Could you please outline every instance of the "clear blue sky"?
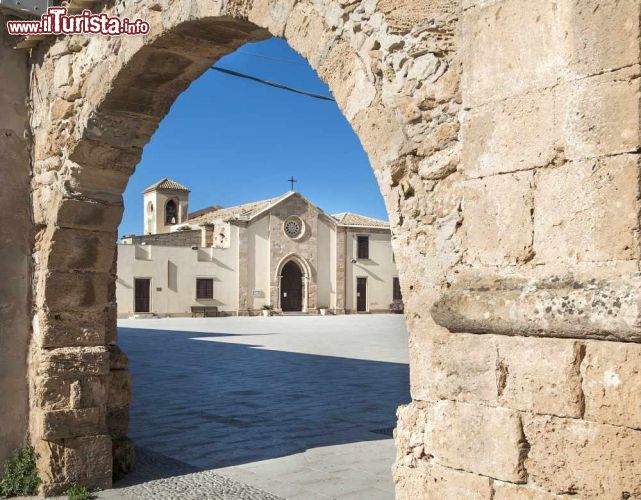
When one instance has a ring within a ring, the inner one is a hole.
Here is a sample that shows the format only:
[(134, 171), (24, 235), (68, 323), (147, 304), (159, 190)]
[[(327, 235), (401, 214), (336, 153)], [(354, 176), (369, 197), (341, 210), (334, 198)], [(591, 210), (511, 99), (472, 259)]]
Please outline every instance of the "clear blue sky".
[[(368, 160), (358, 139), (334, 102), (314, 99), (209, 70), (191, 85), (177, 100), (144, 150), (142, 159), (125, 190), (125, 212), (119, 234), (141, 234), (143, 229), (142, 190), (162, 178), (169, 177), (191, 188), (190, 212), (213, 204), (228, 206), (277, 196), (289, 190), (288, 178), (293, 175), (298, 181), (294, 188), (329, 213), (348, 211), (387, 219), (384, 203)], [(220, 66), (319, 94), (330, 95), (329, 90), (307, 63), (282, 40), (274, 38), (263, 42), (246, 45), (218, 62)]]

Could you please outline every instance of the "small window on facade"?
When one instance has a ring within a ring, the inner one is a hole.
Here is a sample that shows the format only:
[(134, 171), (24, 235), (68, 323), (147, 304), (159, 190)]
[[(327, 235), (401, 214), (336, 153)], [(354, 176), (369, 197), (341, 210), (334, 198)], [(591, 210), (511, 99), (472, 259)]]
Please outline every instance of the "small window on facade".
[(393, 300), (402, 300), (402, 296), (401, 291), (399, 278), (394, 276), (393, 281)]
[(358, 259), (369, 259), (369, 236), (357, 236), (357, 255)]
[(165, 223), (172, 225), (177, 224), (178, 220), (178, 208), (176, 204), (173, 200), (169, 200), (165, 207)]
[(196, 278), (196, 299), (213, 299), (213, 278)]

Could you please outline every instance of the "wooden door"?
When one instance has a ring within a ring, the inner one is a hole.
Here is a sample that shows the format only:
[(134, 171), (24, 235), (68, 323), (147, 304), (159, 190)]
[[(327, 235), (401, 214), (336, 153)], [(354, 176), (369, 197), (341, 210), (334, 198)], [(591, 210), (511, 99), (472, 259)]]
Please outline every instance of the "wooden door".
[(367, 277), (357, 277), (357, 286), (356, 290), (357, 294), (357, 312), (367, 312)]
[(302, 311), (302, 291), (303, 293), (302, 280), (303, 274), (299, 266), (294, 261), (289, 261), (284, 266), (281, 273), (281, 307), (282, 311), (287, 312)]
[(135, 278), (135, 299), (134, 312), (139, 313), (150, 313), (150, 284), (151, 280), (147, 278)]

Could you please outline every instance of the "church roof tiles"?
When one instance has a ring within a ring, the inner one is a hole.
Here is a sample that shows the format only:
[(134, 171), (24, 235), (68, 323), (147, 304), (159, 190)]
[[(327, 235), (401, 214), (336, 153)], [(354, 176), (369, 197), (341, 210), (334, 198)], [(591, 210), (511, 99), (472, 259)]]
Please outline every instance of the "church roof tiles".
[(361, 215), (347, 212), (332, 215), (339, 225), (348, 226), (376, 227), (389, 228), (389, 222), (371, 217)]
[(283, 197), (272, 198), (220, 209), (207, 211), (202, 214), (195, 213), (190, 216), (189, 223), (202, 224), (222, 220), (224, 221), (242, 219), (248, 219), (257, 213), (268, 207)]
[(164, 178), (150, 186), (144, 190), (144, 193), (160, 189), (169, 190), (180, 191), (184, 191), (189, 192), (190, 190), (188, 188), (181, 184), (168, 178)]
[[(189, 215), (189, 224), (202, 224), (213, 223), (217, 221), (250, 220), (256, 216), (294, 194), (301, 195), (292, 191), (278, 197), (247, 203), (222, 209), (218, 206), (214, 206), (199, 210)], [(353, 213), (344, 213), (332, 215), (331, 219), (335, 220), (338, 225), (352, 227), (389, 228), (389, 222), (378, 219)]]

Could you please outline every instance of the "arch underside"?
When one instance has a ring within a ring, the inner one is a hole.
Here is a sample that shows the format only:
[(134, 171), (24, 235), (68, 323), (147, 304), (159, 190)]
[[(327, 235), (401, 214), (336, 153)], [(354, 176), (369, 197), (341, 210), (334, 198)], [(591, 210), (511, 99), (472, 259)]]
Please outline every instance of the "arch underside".
[[(399, 410), (395, 475), (398, 497), (412, 498), (501, 491), (516, 496), (575, 493), (589, 497), (608, 493), (639, 495), (640, 419), (634, 388), (641, 384), (631, 360), (641, 359), (637, 306), (641, 288), (638, 278), (639, 165), (638, 44), (638, 2), (607, 0), (594, 9), (545, 1), (526, 7), (522, 0), (462, 3), (453, 0), (355, 3), (270, 0), (215, 2), (176, 0), (117, 3), (107, 8), (151, 22), (150, 36), (115, 39), (75, 37), (44, 41), (32, 54), (33, 210), (36, 228), (33, 331), (30, 366), (30, 437), (38, 452), (43, 493), (58, 493), (74, 482), (102, 488), (111, 486), (112, 473), (127, 469), (133, 446), (126, 436), (131, 383), (125, 356), (117, 347), (115, 292), (115, 236), (122, 213), (122, 192), (145, 146), (178, 95), (219, 58), (248, 42), (282, 35), (326, 81), (369, 156), (388, 210), (410, 334), (412, 403)], [(620, 28), (601, 27), (605, 18)]]

